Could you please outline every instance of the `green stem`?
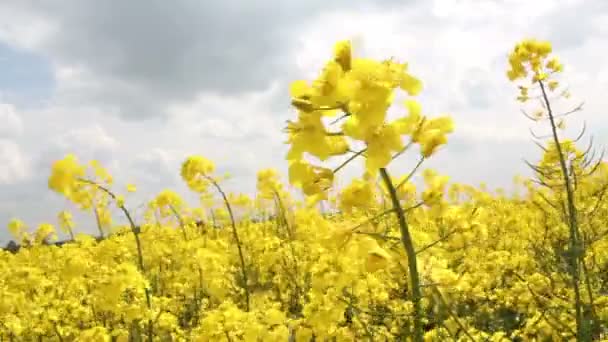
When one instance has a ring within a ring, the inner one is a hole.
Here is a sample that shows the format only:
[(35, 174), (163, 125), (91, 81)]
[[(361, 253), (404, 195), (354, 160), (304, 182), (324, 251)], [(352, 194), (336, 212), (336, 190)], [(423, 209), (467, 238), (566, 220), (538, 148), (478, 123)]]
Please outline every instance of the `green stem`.
[(401, 235), (401, 240), (408, 259), (408, 264), (411, 287), (411, 291), (414, 313), (414, 331), (413, 342), (423, 342), (422, 306), (421, 303), (422, 297), (420, 281), (417, 265), (417, 257), (406, 219), (404, 210), (401, 206), (398, 198), (396, 189), (393, 184), (389, 174), (385, 168), (380, 168), (380, 172), (384, 182), (389, 192), (391, 199), (399, 224)]
[(209, 209), (212, 220), (213, 228), (216, 228), (217, 227), (217, 223), (216, 219), (215, 214), (212, 208)]
[[(334, 174), (341, 170), (343, 168), (349, 163), (353, 160), (367, 151), (367, 148), (365, 148), (361, 150), (356, 152), (346, 160), (338, 166), (332, 170), (333, 175)], [(314, 181), (316, 182), (313, 183), (317, 183), (320, 182), (321, 179), (320, 178)]]
[(365, 148), (355, 153), (351, 156), (345, 161), (333, 170), (333, 173), (336, 173), (344, 167), (350, 162), (367, 151), (367, 148)]
[(552, 135), (558, 154), (561, 171), (565, 184), (567, 199), (567, 213), (570, 237), (570, 262), (571, 274), (575, 299), (576, 324), (577, 328), (577, 341), (588, 340), (584, 325), (582, 313), (582, 305), (580, 291), (580, 278), (578, 265), (581, 253), (578, 241), (578, 229), (577, 214), (574, 199), (574, 193), (568, 171), (563, 151), (560, 142), (555, 121), (550, 102), (547, 95), (543, 81), (538, 81), (547, 110), (552, 131)]
[(184, 222), (182, 218), (177, 211), (172, 205), (169, 205), (169, 207), (172, 212), (177, 219), (181, 228), (183, 234), (184, 240), (188, 240), (187, 236), (186, 229)]
[(232, 209), (227, 197), (225, 193), (214, 179), (208, 176), (204, 176), (216, 189), (221, 195), (229, 213), (233, 235), (234, 238), (237, 245), (238, 252), (241, 265), (242, 276), (243, 280), (246, 300), (246, 311), (249, 312), (250, 310), (250, 295), (248, 283), (248, 278), (244, 256), (240, 239), (238, 233)]
[(292, 228), (289, 223), (287, 216), (287, 212), (285, 207), (278, 192), (274, 189), (273, 192), (276, 203), (278, 214), (280, 214), (280, 217), (285, 225), (289, 238), (293, 240), (295, 238), (293, 233)]
[(53, 323), (53, 325), (54, 331), (58, 338), (60, 342), (64, 342), (64, 338), (63, 337), (59, 331), (57, 327), (56, 323)]
[(73, 241), (75, 240), (74, 232), (73, 234), (73, 229), (70, 227), (68, 227), (69, 234), (72, 242)]
[(295, 249), (293, 243), (295, 239), (295, 229), (290, 226), (287, 215), (287, 211), (279, 194), (276, 190), (273, 189), (274, 196), (277, 203), (278, 208), (277, 208), (280, 212), (287, 230), (288, 234), (288, 243), (290, 250), (291, 256), (293, 260), (294, 266), (295, 276), (293, 281), (295, 288), (295, 296), (297, 301), (301, 300), (300, 299), (300, 287), (298, 283), (299, 275), (300, 274), (298, 261), (296, 255)]
[[(129, 222), (131, 229), (135, 239), (138, 255), (138, 265), (143, 276), (145, 273), (145, 269), (143, 259), (143, 255), (141, 242), (139, 236), (140, 228), (136, 226), (128, 210), (123, 206), (125, 205), (120, 205), (119, 207), (126, 217)], [(85, 179), (81, 179), (79, 180), (85, 183), (90, 184), (105, 192), (107, 194), (117, 203), (118, 203), (116, 196), (108, 189), (100, 185), (95, 182)], [(148, 326), (148, 340), (151, 342), (153, 341), (153, 325), (150, 319)], [(145, 288), (145, 293), (148, 309), (151, 309), (151, 295), (148, 287)]]
[(376, 215), (362, 222), (351, 228), (349, 230), (354, 231), (362, 227), (367, 224), (371, 223), (396, 210), (395, 208), (391, 208), (383, 211)]
[(472, 341), (476, 341), (473, 337), (468, 331), (464, 325), (460, 320), (457, 315), (449, 306), (439, 289), (436, 285), (432, 285), (431, 288), (436, 295), (440, 302), (443, 307), (454, 320), (459, 327), (461, 331), (463, 331), (466, 336)]
[(422, 156), (417, 163), (410, 173), (395, 187), (397, 190), (402, 186), (408, 182), (412, 178), (414, 174), (425, 160), (424, 156)]
[(93, 200), (92, 205), (92, 207), (96, 221), (97, 226), (100, 234), (100, 238), (103, 239), (104, 237), (104, 233), (102, 228), (100, 219), (97, 207)]

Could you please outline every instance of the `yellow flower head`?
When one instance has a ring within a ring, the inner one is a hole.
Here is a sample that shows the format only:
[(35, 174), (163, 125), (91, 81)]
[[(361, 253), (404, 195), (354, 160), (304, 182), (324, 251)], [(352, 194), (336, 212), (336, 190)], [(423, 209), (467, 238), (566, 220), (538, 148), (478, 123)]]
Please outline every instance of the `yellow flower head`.
[(38, 227), (36, 231), (35, 238), (36, 242), (40, 243), (48, 239), (52, 240), (56, 240), (58, 238), (57, 237), (54, 226), (50, 224), (46, 223), (41, 223)]
[(52, 172), (48, 181), (48, 185), (50, 189), (69, 197), (75, 192), (78, 186), (78, 179), (85, 176), (85, 167), (79, 164), (76, 157), (72, 154), (68, 154), (64, 159), (54, 162), (52, 166)]
[(167, 207), (171, 206), (173, 207), (177, 207), (181, 206), (183, 202), (179, 195), (173, 191), (168, 189), (165, 189), (158, 194), (155, 200), (156, 205), (159, 207)]
[(348, 187), (344, 188), (340, 194), (340, 204), (339, 202), (340, 209), (347, 213), (351, 213), (355, 209), (369, 209), (375, 206), (376, 200), (373, 182), (358, 179), (354, 179)]
[(348, 72), (351, 68), (352, 52), (351, 42), (347, 40), (343, 41), (337, 42), (334, 48), (334, 55), (335, 60), (341, 67), (344, 72)]
[[(547, 41), (541, 41), (533, 39), (526, 39), (517, 44), (509, 55), (508, 59), (510, 68), (507, 72), (507, 77), (512, 81), (529, 78), (528, 80), (534, 83), (548, 81), (550, 91), (554, 90), (558, 85), (557, 81), (550, 79), (551, 75), (563, 71), (563, 66), (556, 57), (549, 58), (549, 55), (552, 51), (551, 43)], [(530, 99), (527, 92), (523, 92), (518, 97), (518, 101), (525, 102)]]
[(73, 229), (74, 225), (72, 215), (70, 212), (63, 210), (65, 211), (61, 211), (58, 215), (59, 224), (61, 229), (66, 233), (68, 233)]
[(209, 182), (209, 178), (215, 170), (215, 165), (209, 160), (201, 156), (191, 156), (184, 161), (181, 168), (181, 177), (193, 191), (202, 192), (205, 190)]
[(12, 236), (17, 239), (20, 239), (25, 228), (25, 226), (24, 222), (18, 219), (12, 219), (9, 223), (8, 225), (8, 229)]
[(267, 198), (272, 198), (275, 194), (275, 192), (279, 192), (281, 189), (281, 184), (280, 184), (278, 171), (275, 169), (263, 169), (258, 172), (257, 177), (257, 189), (262, 197)]

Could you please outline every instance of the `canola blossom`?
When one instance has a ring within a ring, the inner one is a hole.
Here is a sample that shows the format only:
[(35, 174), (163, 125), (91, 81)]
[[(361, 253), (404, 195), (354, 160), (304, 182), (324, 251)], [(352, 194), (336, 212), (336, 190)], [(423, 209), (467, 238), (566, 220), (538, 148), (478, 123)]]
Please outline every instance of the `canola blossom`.
[[(391, 59), (380, 61), (353, 56), (348, 40), (336, 43), (332, 56), (314, 81), (295, 80), (290, 87), (295, 119), (288, 121), (285, 132), (288, 148), (285, 181), (277, 168), (258, 171), (255, 197), (225, 191), (214, 162), (202, 156), (189, 156), (178, 171), (188, 189), (198, 195), (201, 203), (189, 204), (175, 190), (165, 189), (148, 202), (142, 220), (132, 217), (130, 194), (138, 191), (136, 183), (117, 188), (111, 175), (98, 161), (83, 162), (71, 154), (53, 164), (47, 187), (96, 219), (98, 236), (82, 235), (70, 209), (57, 213), (56, 223), (42, 223), (33, 227), (15, 217), (6, 227), (19, 247), (0, 251), (0, 341), (459, 341), (608, 341), (608, 164), (562, 133), (565, 115), (552, 111), (551, 101), (570, 98), (557, 79), (564, 69), (548, 42), (529, 39), (517, 44), (509, 55), (507, 77), (520, 89), (516, 99), (524, 104), (540, 98), (545, 104), (527, 117), (552, 129), (551, 139), (541, 142), (539, 162), (529, 163), (535, 177), (518, 177), (514, 194), (450, 182), (448, 174), (422, 166), (446, 145), (458, 116), (427, 116), (415, 97), (423, 91), (421, 81), (411, 74), (407, 63)], [(336, 188), (336, 176), (350, 163), (361, 163), (364, 173), (342, 188)], [(407, 152), (419, 160), (408, 174), (390, 175), (391, 162)], [(388, 120), (387, 110), (394, 105), (401, 111), (396, 119)], [(416, 187), (411, 178), (419, 171), (424, 185)], [(407, 97), (402, 103), (393, 104), (397, 91)], [(129, 224), (116, 225), (116, 215), (123, 215)], [(296, 188), (307, 198), (300, 202), (293, 196)], [(59, 232), (69, 240), (57, 242)], [(320, 201), (330, 210), (318, 210)]]

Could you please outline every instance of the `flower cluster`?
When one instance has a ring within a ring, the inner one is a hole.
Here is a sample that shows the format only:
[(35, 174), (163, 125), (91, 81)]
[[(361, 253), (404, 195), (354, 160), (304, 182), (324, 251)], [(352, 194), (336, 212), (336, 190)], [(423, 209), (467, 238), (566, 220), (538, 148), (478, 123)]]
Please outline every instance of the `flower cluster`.
[[(408, 65), (391, 59), (382, 61), (363, 58), (352, 58), (350, 42), (343, 41), (336, 44), (334, 56), (325, 66), (320, 76), (311, 83), (304, 81), (295, 81), (291, 86), (292, 105), (299, 111), (297, 121), (289, 121), (286, 129), (290, 146), (288, 154), (290, 183), (303, 189), (313, 202), (327, 198), (325, 192), (332, 183), (334, 170), (312, 165), (305, 160), (305, 153), (324, 162), (329, 158), (351, 153), (365, 156), (366, 172), (372, 176), (376, 175), (379, 169), (387, 166), (393, 158), (405, 151), (404, 136), (410, 136), (411, 142), (419, 144), (423, 156), (430, 157), (438, 147), (447, 142), (446, 134), (452, 132), (453, 128), (452, 120), (448, 117), (429, 119), (423, 115), (420, 104), (412, 98), (408, 98), (404, 104), (408, 114), (391, 121), (387, 121), (387, 112), (394, 100), (396, 90), (401, 90), (414, 97), (422, 90), (422, 83), (408, 72)], [(365, 144), (364, 150), (356, 151), (352, 148), (357, 141)], [(336, 131), (327, 126), (341, 122), (341, 130)], [(324, 118), (335, 118), (331, 124), (326, 125)]]

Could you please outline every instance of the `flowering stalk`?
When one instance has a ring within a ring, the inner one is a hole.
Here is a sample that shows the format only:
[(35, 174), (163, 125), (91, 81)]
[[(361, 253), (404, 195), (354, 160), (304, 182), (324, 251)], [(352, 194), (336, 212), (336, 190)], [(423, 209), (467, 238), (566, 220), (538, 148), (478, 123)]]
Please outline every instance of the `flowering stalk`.
[(233, 236), (237, 245), (237, 248), (239, 256), (243, 281), (243, 285), (245, 293), (246, 305), (246, 312), (250, 311), (250, 295), (248, 283), (248, 277), (247, 272), (246, 265), (242, 248), (242, 244), (239, 237), (233, 213), (232, 208), (225, 193), (216, 181), (211, 177), (205, 175), (204, 177), (212, 184), (221, 195), (226, 206), (230, 217)]
[[(541, 91), (540, 98), (542, 102), (551, 126), (551, 137), (555, 146), (561, 176), (566, 194), (566, 206), (562, 203), (560, 207), (569, 230), (567, 261), (573, 289), (577, 340), (590, 340), (590, 330), (587, 322), (585, 322), (580, 291), (580, 276), (579, 263), (583, 261), (582, 258), (584, 251), (579, 239), (579, 230), (577, 216), (577, 210), (574, 197), (574, 186), (569, 171), (564, 151), (557, 132), (557, 128), (563, 128), (563, 122), (556, 123), (556, 118), (549, 100), (546, 87), (553, 92), (559, 85), (559, 81), (550, 79), (550, 75), (563, 72), (563, 66), (556, 57), (548, 58), (553, 49), (549, 42), (530, 39), (518, 43), (509, 56), (510, 70), (506, 73), (511, 82), (521, 78), (526, 79), (531, 73), (531, 84), (538, 84)], [(527, 87), (520, 86), (520, 92), (519, 101), (525, 102), (530, 99)], [(539, 168), (532, 167), (534, 171), (542, 176), (547, 174)], [(541, 109), (533, 120), (542, 118), (545, 114)], [(541, 179), (541, 184), (552, 188)], [(576, 177), (573, 171), (574, 182)], [(573, 111), (579, 110), (580, 106)]]
[(295, 275), (293, 280), (295, 287), (295, 292), (294, 296), (296, 301), (299, 302), (301, 293), (301, 288), (299, 284), (298, 279), (300, 279), (300, 267), (296, 256), (296, 252), (293, 243), (295, 239), (295, 232), (289, 223), (287, 216), (287, 211), (282, 201), (279, 193), (276, 189), (272, 189), (273, 196), (275, 200), (277, 207), (277, 211), (281, 214), (276, 216), (278, 220), (279, 216), (283, 221), (288, 234), (288, 244), (291, 256), (293, 263)]
[(566, 216), (568, 220), (569, 232), (569, 246), (570, 252), (569, 254), (573, 291), (574, 289), (575, 301), (574, 305), (578, 339), (582, 340), (587, 334), (583, 320), (582, 302), (580, 291), (580, 277), (579, 264), (583, 252), (582, 247), (579, 242), (579, 231), (577, 217), (577, 211), (575, 203), (573, 186), (571, 181), (563, 152), (557, 130), (557, 126), (548, 96), (543, 81), (539, 79), (538, 83), (542, 92), (543, 101), (544, 101), (552, 131), (552, 137), (556, 147), (560, 165), (561, 172), (566, 190), (567, 204)]
[[(123, 204), (119, 202), (115, 194), (105, 187), (98, 184), (92, 181), (85, 179), (80, 178), (79, 181), (92, 185), (101, 190), (107, 194), (116, 202), (118, 207), (122, 211), (129, 222), (131, 230), (134, 236), (137, 248), (138, 256), (138, 265), (140, 270), (144, 275), (145, 269), (143, 259), (142, 247), (139, 235), (141, 231), (140, 227), (136, 226), (129, 212)], [(145, 290), (146, 301), (148, 309), (151, 309), (151, 297), (150, 290), (147, 286), (144, 290)], [(153, 341), (153, 324), (151, 319), (148, 324), (148, 340), (151, 342)]]
[(92, 208), (95, 218), (96, 222), (100, 236), (101, 239), (104, 239), (105, 237), (102, 227), (101, 222), (99, 215), (99, 213), (97, 207), (93, 201)]
[(279, 220), (283, 219), (282, 220), (285, 225), (290, 240), (294, 240), (294, 235), (291, 227), (288, 220), (287, 216), (287, 212), (285, 206), (284, 206), (279, 194), (276, 190), (273, 190), (273, 196), (275, 200), (275, 203), (277, 211), (277, 219)]
[(168, 206), (178, 221), (181, 228), (183, 234), (184, 240), (188, 240), (186, 229), (184, 222), (181, 216), (177, 211), (173, 205), (170, 205)]
[(405, 215), (404, 211), (400, 204), (396, 189), (393, 184), (389, 174), (385, 168), (381, 168), (380, 173), (384, 183), (389, 192), (392, 203), (399, 225), (401, 236), (401, 241), (406, 253), (408, 260), (408, 265), (410, 277), (410, 286), (414, 312), (414, 332), (413, 341), (418, 342), (423, 342), (422, 308), (421, 303), (422, 296), (419, 273), (417, 267), (417, 258), (416, 253), (409, 230), (408, 224)]

